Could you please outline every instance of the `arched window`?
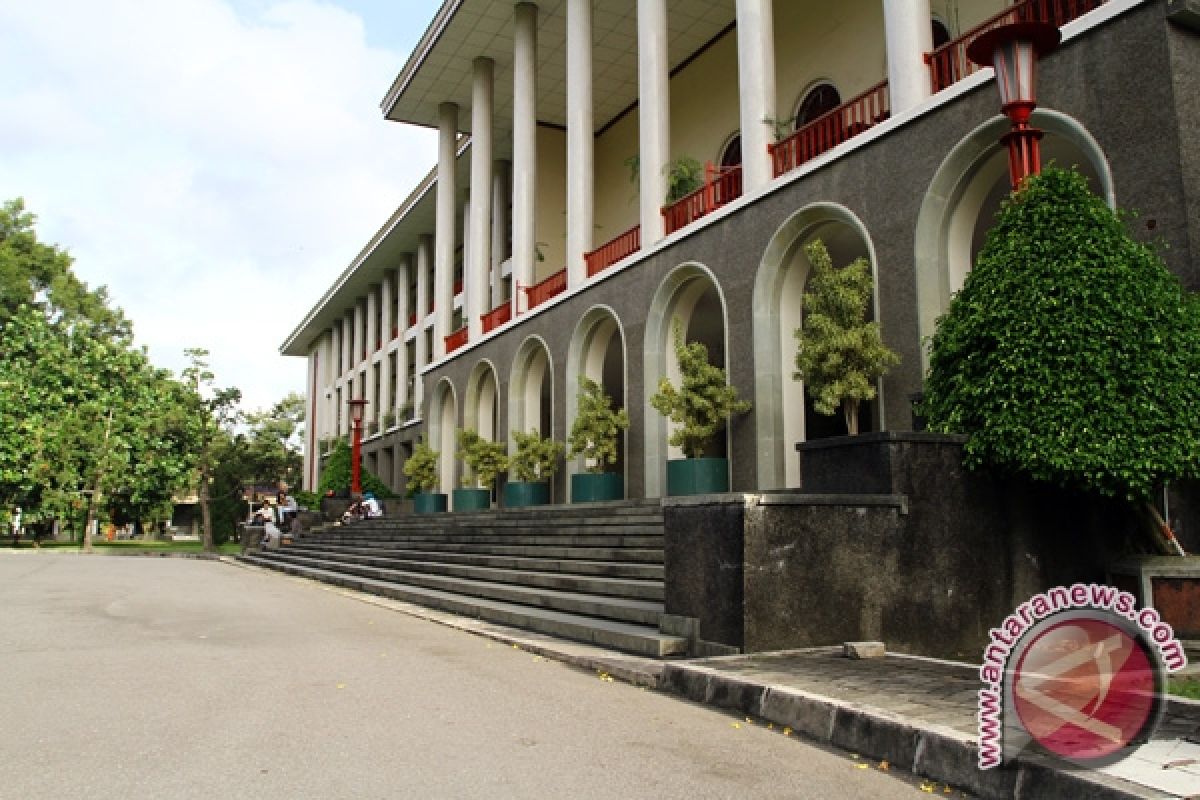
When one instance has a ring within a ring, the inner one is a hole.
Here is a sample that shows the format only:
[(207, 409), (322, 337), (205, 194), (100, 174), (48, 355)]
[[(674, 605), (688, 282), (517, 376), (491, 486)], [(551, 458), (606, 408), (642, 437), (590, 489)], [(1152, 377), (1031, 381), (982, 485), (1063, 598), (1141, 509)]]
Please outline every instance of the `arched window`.
[(932, 48), (935, 50), (950, 41), (951, 37), (947, 25), (935, 18), (931, 20), (932, 34)]
[(727, 142), (721, 152), (719, 164), (721, 168), (727, 168), (741, 165), (742, 161), (741, 142), (740, 134), (735, 133)]
[(832, 84), (826, 83), (821, 83), (809, 91), (800, 104), (795, 117), (795, 129), (798, 130), (814, 120), (838, 107), (841, 103), (840, 94)]

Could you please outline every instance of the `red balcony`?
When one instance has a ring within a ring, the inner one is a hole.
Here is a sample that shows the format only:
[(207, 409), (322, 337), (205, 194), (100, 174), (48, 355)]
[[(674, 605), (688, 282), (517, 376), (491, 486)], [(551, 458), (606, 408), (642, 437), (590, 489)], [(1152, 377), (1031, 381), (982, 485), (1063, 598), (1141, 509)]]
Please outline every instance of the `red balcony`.
[(463, 281), (460, 277), (454, 281), (453, 286), (453, 295), (456, 296), (460, 295), (463, 291)]
[(485, 334), (498, 327), (508, 322), (511, 318), (512, 306), (511, 302), (505, 301), (499, 306), (481, 316), (482, 330)]
[(890, 101), (887, 82), (883, 81), (864, 92), (805, 125), (789, 137), (768, 147), (773, 161), (773, 172), (776, 177), (784, 174), (883, 121), (890, 115)]
[(741, 196), (743, 188), (741, 167), (717, 168), (710, 162), (705, 166), (706, 180), (703, 186), (670, 206), (662, 209), (666, 233), (669, 234), (714, 211), (724, 205)]
[(561, 293), (566, 289), (566, 270), (563, 269), (531, 287), (521, 287), (526, 295), (527, 310), (530, 310), (544, 302)]
[(399, 326), (393, 325), (391, 329), (391, 339), (396, 339), (399, 335)]
[(966, 51), (967, 45), (982, 33), (1010, 23), (1035, 21), (1048, 23), (1060, 27), (1101, 6), (1107, 0), (1022, 0), (929, 53), (925, 54), (925, 62), (929, 65), (933, 92), (939, 92), (977, 71), (980, 67), (967, 58)]
[(408, 321), (408, 327), (412, 327), (416, 325), (417, 321), (417, 316), (416, 312), (412, 312), (409, 316)]
[(640, 224), (591, 252), (585, 255), (586, 269), (588, 277), (592, 277), (612, 265), (640, 250), (641, 245)]
[(447, 355), (466, 344), (468, 340), (468, 329), (463, 327), (444, 337), (446, 351)]

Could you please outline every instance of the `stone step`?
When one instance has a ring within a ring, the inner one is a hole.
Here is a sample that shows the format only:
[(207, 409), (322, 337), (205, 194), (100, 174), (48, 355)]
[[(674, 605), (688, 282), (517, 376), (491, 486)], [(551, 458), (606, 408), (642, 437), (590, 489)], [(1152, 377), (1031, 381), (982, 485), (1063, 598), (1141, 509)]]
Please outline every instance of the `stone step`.
[(595, 617), (639, 624), (657, 626), (664, 607), (661, 601), (634, 599), (462, 578), (437, 574), (352, 564), (291, 554), (285, 548), (264, 554), (267, 560), (276, 560), (323, 570), (412, 586)]
[[(659, 565), (663, 563), (663, 548), (626, 548), (582, 547), (464, 544), (433, 541), (414, 543), (410, 546), (401, 543), (389, 544), (380, 544), (367, 541), (342, 544), (318, 544), (322, 546), (338, 547), (343, 546), (370, 549), (422, 550), (442, 553), (572, 560), (605, 561)], [(311, 544), (310, 540), (302, 538), (296, 544)]]
[(663, 602), (663, 584), (661, 579), (634, 579), (603, 575), (573, 573), (568, 565), (560, 570), (526, 570), (492, 566), (452, 564), (446, 562), (394, 557), (390, 554), (376, 553), (349, 553), (331, 550), (289, 546), (282, 553), (287, 556), (301, 556), (305, 558), (409, 572), (427, 573), (465, 579), (600, 595)]
[(687, 639), (662, 634), (655, 627), (618, 622), (484, 598), (461, 595), (451, 592), (401, 584), (271, 559), (258, 555), (249, 554), (240, 557), (246, 562), (327, 583), (502, 624), (656, 658), (686, 654)]
[(351, 546), (367, 546), (386, 543), (411, 545), (425, 543), (448, 543), (474, 545), (590, 547), (648, 549), (662, 548), (664, 543), (663, 535), (628, 535), (624, 534), (604, 535), (589, 534), (573, 535), (529, 535), (515, 533), (501, 535), (451, 532), (446, 534), (368, 535), (358, 531), (334, 534), (326, 533), (317, 535), (305, 534), (298, 537), (300, 541)]
[(420, 562), (430, 562), (537, 572), (566, 572), (584, 575), (600, 575), (609, 577), (661, 581), (665, 578), (661, 551), (638, 551), (658, 556), (658, 563), (640, 563), (629, 561), (605, 560), (613, 555), (613, 551), (601, 551), (595, 560), (566, 557), (549, 557), (496, 555), (468, 552), (449, 552), (430, 549), (381, 547), (347, 547), (328, 545), (312, 546), (302, 541), (289, 546), (290, 551), (322, 552), (381, 557)]

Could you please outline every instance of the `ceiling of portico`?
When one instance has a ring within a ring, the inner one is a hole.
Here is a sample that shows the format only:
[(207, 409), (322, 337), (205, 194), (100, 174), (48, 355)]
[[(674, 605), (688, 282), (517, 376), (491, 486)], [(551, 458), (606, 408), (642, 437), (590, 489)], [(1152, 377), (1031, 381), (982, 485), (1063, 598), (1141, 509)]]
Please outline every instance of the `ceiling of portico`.
[[(438, 124), (438, 105), (449, 101), (460, 105), (459, 130), (469, 133), (473, 60), (480, 56), (495, 61), (495, 122), (498, 156), (509, 149), (513, 91), (513, 3), (505, 0), (447, 0), (381, 104), (387, 119), (434, 127)], [(632, 0), (593, 0), (593, 84), (595, 129), (601, 129), (638, 100), (636, 1)], [(560, 126), (566, 125), (566, 0), (541, 0), (538, 4), (538, 83), (537, 115), (540, 122)], [(674, 69), (708, 44), (735, 20), (734, 0), (667, 0), (669, 66)]]

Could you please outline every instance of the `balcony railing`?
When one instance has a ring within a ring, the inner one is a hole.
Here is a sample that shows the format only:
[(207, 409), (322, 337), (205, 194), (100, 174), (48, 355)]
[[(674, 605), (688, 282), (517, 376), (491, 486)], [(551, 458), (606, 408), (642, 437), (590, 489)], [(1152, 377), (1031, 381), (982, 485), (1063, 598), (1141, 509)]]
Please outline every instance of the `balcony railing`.
[(417, 316), (416, 312), (412, 312), (409, 316), (408, 321), (408, 327), (410, 328), (416, 325), (417, 321)]
[(789, 137), (769, 147), (776, 177), (794, 169), (881, 122), (890, 116), (890, 99), (887, 82), (883, 81), (825, 114), (806, 124)]
[(1016, 22), (1044, 21), (1059, 28), (1104, 4), (1107, 0), (1022, 0), (925, 55), (925, 61), (929, 65), (933, 93), (939, 92), (977, 71), (979, 67), (966, 56), (967, 45), (981, 34), (1000, 26)]
[(592, 252), (585, 254), (586, 269), (588, 277), (592, 277), (612, 265), (640, 250), (641, 244), (640, 224), (606, 243)]
[(705, 166), (706, 179), (703, 186), (671, 205), (662, 209), (666, 235), (676, 231), (741, 196), (743, 190), (742, 173), (741, 167), (717, 168), (710, 162)]
[(500, 305), (481, 316), (482, 330), (485, 334), (511, 320), (512, 305), (510, 301), (505, 301)]
[(526, 295), (527, 309), (531, 310), (542, 303), (563, 292), (566, 288), (566, 269), (563, 269), (531, 287), (521, 287)]
[(456, 296), (460, 295), (463, 291), (463, 282), (462, 278), (456, 278), (453, 283), (453, 295)]
[(467, 327), (463, 327), (444, 337), (445, 344), (447, 355), (466, 344), (468, 340), (468, 331)]

